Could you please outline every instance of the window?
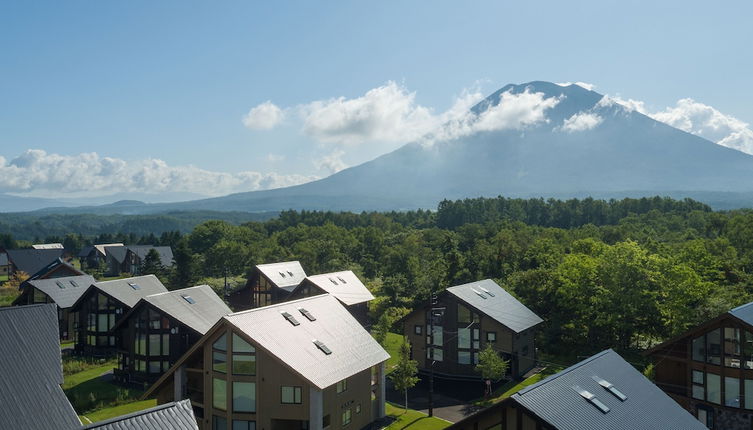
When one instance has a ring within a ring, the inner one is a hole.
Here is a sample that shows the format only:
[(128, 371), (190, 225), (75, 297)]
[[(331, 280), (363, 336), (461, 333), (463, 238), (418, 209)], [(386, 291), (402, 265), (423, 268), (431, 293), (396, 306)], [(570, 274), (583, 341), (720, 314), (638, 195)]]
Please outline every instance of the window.
[(236, 420), (232, 420), (232, 430), (255, 430), (256, 426), (255, 425), (255, 421)]
[(701, 336), (692, 340), (692, 356), (693, 360), (703, 362), (705, 361), (705, 336)]
[(470, 351), (458, 351), (458, 364), (470, 364), (471, 359), (471, 355)]
[(702, 400), (706, 399), (705, 398), (704, 373), (700, 371), (694, 370), (692, 372), (692, 397), (696, 399)]
[(753, 333), (744, 330), (745, 336), (744, 342), (742, 342), (742, 356), (743, 368), (748, 369), (753, 369)]
[(233, 412), (243, 412), (252, 413), (256, 412), (255, 382), (236, 382), (238, 381), (232, 383), (233, 391)]
[(360, 403), (358, 404), (357, 405), (355, 409), (356, 414), (360, 414), (361, 412), (361, 405)]
[(332, 352), (323, 342), (317, 340), (313, 340), (313, 342), (319, 350), (320, 349), (325, 355), (329, 355), (333, 353)]
[(737, 408), (741, 408), (740, 399), (740, 379), (736, 378), (729, 377), (725, 377), (725, 388), (724, 405), (730, 407)]
[(460, 328), (458, 331), (458, 336), (457, 347), (462, 348), (469, 349), (471, 345), (471, 330), (468, 328)]
[(421, 325), (415, 325), (414, 328), (414, 334), (419, 335), (421, 335), (423, 331), (422, 328), (424, 327)]
[(298, 326), (301, 324), (300, 323), (294, 316), (287, 312), (283, 312), (281, 313), (284, 318), (294, 326)]
[(255, 348), (235, 333), (232, 334), (233, 349), (232, 364), (233, 374), (244, 375), (255, 375), (255, 362), (256, 358), (255, 353)]
[(740, 328), (736, 328), (724, 327), (724, 361), (726, 367), (740, 368), (741, 362)]
[(218, 340), (214, 342), (212, 346), (212, 350), (213, 370), (217, 372), (226, 373), (227, 371), (227, 335), (223, 334)]
[(712, 403), (721, 404), (720, 376), (712, 373), (706, 373), (706, 389), (707, 401)]
[(343, 380), (337, 383), (336, 389), (337, 393), (341, 393), (347, 390), (347, 379), (343, 379)]
[(433, 341), (433, 345), (438, 346), (443, 346), (443, 327), (441, 326), (432, 326), (432, 333), (431, 337)]
[[(426, 349), (426, 355), (427, 359), (432, 359), (439, 362), (443, 361), (443, 349), (440, 347), (431, 347)], [(433, 358), (432, 355), (432, 350), (433, 352)]]
[(457, 319), (458, 323), (464, 323), (466, 324), (479, 322), (479, 318), (478, 314), (473, 313), (469, 308), (463, 305), (458, 303), (457, 306)]
[(706, 337), (707, 343), (707, 362), (712, 364), (719, 365), (721, 364), (721, 329), (716, 329), (707, 333)]
[(345, 426), (349, 425), (351, 423), (352, 413), (351, 409), (347, 409), (342, 412), (342, 425)]
[(161, 341), (161, 335), (157, 334), (149, 334), (149, 356), (161, 356), (161, 347), (160, 349)]
[(496, 332), (487, 332), (486, 335), (486, 341), (489, 343), (495, 343), (497, 339), (497, 335)]
[(157, 374), (161, 372), (161, 365), (160, 361), (149, 361), (149, 373), (153, 374)]
[(745, 401), (745, 406), (744, 404), (745, 409), (753, 409), (753, 380), (745, 379), (744, 384), (745, 393), (744, 397)]
[(213, 378), (213, 407), (217, 409), (223, 410), (227, 410), (227, 383), (224, 379)]
[(302, 387), (292, 386), (281, 386), (281, 403), (286, 404), (301, 404), (302, 391)]
[(299, 312), (310, 321), (316, 321), (316, 319), (307, 309), (303, 308), (298, 308)]
[(212, 425), (212, 429), (215, 430), (226, 430), (227, 428), (227, 418), (214, 415), (213, 415), (212, 420), (213, 424)]
[(195, 304), (195, 301), (191, 296), (187, 295), (183, 295), (181, 296), (187, 303), (191, 304)]

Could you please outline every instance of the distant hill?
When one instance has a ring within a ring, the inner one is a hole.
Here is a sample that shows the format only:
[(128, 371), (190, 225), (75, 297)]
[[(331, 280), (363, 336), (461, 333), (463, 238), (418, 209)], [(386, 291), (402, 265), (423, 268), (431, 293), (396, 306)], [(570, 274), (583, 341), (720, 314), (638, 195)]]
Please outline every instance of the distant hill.
[[(690, 197), (719, 208), (753, 207), (753, 156), (722, 146), (672, 127), (615, 103), (606, 103), (602, 95), (575, 85), (565, 87), (546, 82), (532, 82), (526, 84), (505, 86), (474, 107), (471, 112), (478, 115), (499, 106), (501, 94), (541, 93), (560, 100), (555, 106), (545, 111), (546, 121), (521, 129), (483, 131), (427, 146), (416, 143), (408, 144), (391, 153), (317, 181), (287, 188), (234, 194), (222, 197), (167, 204), (124, 203), (96, 208), (64, 209), (64, 213), (84, 210), (97, 213), (156, 213), (170, 210), (275, 211), (290, 209), (328, 210), (393, 210), (435, 207), (440, 200), (487, 196), (568, 198), (573, 197), (617, 198), (662, 195), (677, 198)], [(566, 121), (572, 123), (576, 115), (586, 115), (599, 120), (595, 127), (567, 130)]]

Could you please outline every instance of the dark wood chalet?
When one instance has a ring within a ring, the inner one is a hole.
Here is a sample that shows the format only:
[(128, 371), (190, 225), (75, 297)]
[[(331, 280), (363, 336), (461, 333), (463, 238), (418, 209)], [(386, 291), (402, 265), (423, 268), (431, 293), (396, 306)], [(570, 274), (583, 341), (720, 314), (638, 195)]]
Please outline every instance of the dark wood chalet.
[(238, 311), (280, 303), (286, 301), (294, 289), (302, 282), (307, 275), (298, 261), (277, 263), (265, 264), (255, 266), (245, 286), (230, 294), (229, 301), (231, 308)]
[(473, 414), (450, 426), (446, 430), (616, 430), (656, 429), (669, 430), (701, 430), (705, 427), (612, 350), (606, 350), (523, 389), (500, 402)]
[(368, 316), (368, 302), (375, 298), (356, 275), (351, 271), (333, 272), (332, 273), (309, 276), (302, 281), (289, 296), (289, 300), (293, 300), (323, 294), (331, 294), (341, 302), (348, 310), (364, 327), (368, 328), (370, 324)]
[(223, 316), (232, 313), (230, 309), (214, 291), (207, 284), (143, 297), (112, 329), (116, 337), (118, 366), (114, 373), (117, 381), (128, 384), (149, 385), (155, 381), (165, 372)]
[(168, 246), (136, 245), (123, 246), (115, 245), (103, 247), (106, 255), (107, 273), (110, 276), (116, 276), (122, 273), (134, 275), (140, 275), (142, 266), (147, 255), (151, 250), (155, 250), (158, 254), (160, 258), (160, 263), (165, 267), (170, 267), (174, 264), (172, 249)]
[(142, 297), (167, 291), (166, 287), (153, 275), (144, 276), (93, 283), (71, 308), (72, 317), (74, 322), (74, 350), (80, 354), (94, 356), (106, 356), (115, 354), (115, 337), (110, 331), (116, 324)]
[(78, 257), (82, 268), (99, 268), (101, 264), (106, 264), (107, 255), (106, 254), (105, 247), (116, 246), (125, 246), (121, 243), (111, 243), (109, 244), (97, 244), (84, 247), (79, 253)]
[(449, 379), (477, 379), (481, 377), (474, 370), (480, 351), (490, 344), (509, 364), (508, 377), (518, 379), (535, 365), (534, 329), (543, 320), (490, 279), (482, 281), (451, 287), (439, 294), (435, 304), (418, 308), (402, 319), (404, 333), (412, 346), (413, 359), (418, 361), (420, 373), (428, 373), (433, 362), (435, 375)]
[(23, 272), (30, 276), (33, 276), (58, 260), (62, 260), (64, 249), (15, 249), (13, 250), (7, 250), (7, 255), (9, 267), (9, 274), (12, 275), (17, 272)]
[(711, 429), (753, 429), (753, 302), (731, 310), (647, 351), (654, 361), (655, 383)]
[(91, 285), (96, 282), (94, 278), (88, 275), (54, 278), (32, 279), (23, 283), (21, 294), (12, 302), (13, 306), (46, 303), (53, 303), (57, 306), (60, 340), (72, 339), (74, 322), (70, 316), (72, 307)]

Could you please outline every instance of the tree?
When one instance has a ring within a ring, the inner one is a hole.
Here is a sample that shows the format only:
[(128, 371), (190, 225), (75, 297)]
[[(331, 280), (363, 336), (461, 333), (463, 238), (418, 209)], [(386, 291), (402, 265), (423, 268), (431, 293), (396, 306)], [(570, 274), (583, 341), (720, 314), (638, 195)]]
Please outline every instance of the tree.
[(399, 359), (398, 363), (389, 377), (395, 388), (395, 389), (404, 391), (405, 401), (405, 409), (407, 412), (408, 406), (408, 389), (414, 387), (419, 380), (417, 376), (418, 369), (417, 366), (417, 361), (410, 359), (410, 345), (405, 339), (400, 348)]
[(170, 281), (172, 289), (176, 289), (185, 288), (193, 285), (198, 278), (198, 266), (195, 258), (188, 245), (187, 240), (183, 239), (177, 245), (174, 252), (175, 269), (173, 273)]
[(152, 248), (148, 252), (144, 259), (143, 264), (140, 271), (142, 275), (153, 274), (159, 276), (164, 272), (164, 267), (161, 262), (161, 258), (159, 254), (156, 250)]
[(492, 349), (491, 345), (487, 344), (486, 348), (479, 353), (479, 361), (474, 370), (481, 375), (485, 382), (487, 388), (485, 394), (491, 394), (491, 381), (501, 379), (507, 371), (509, 365), (508, 361), (502, 359), (494, 349)]

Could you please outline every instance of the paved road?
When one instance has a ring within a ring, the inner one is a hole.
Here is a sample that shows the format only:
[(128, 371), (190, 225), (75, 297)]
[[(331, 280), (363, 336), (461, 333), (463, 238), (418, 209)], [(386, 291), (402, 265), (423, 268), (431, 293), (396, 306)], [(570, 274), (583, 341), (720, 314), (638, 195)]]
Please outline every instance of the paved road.
[[(466, 416), (474, 412), (480, 408), (469, 404), (470, 399), (478, 398), (483, 392), (483, 386), (477, 383), (464, 383), (453, 382), (456, 389), (450, 390), (446, 387), (440, 385), (438, 388), (435, 384), (434, 401), (434, 415), (438, 417), (454, 423), (461, 420)], [(428, 388), (424, 381), (408, 391), (408, 408), (418, 410), (424, 413), (428, 413)], [(397, 405), (404, 406), (404, 393), (394, 390), (388, 381), (387, 400)], [(463, 396), (466, 400), (453, 397), (446, 394), (449, 392)]]

